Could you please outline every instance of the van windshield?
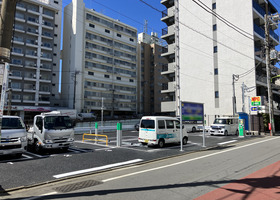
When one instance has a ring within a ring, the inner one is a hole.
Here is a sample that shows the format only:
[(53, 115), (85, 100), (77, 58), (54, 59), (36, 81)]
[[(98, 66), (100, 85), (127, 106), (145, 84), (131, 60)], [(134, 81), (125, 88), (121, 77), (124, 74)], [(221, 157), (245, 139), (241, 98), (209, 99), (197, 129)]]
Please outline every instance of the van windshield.
[(2, 118), (2, 127), (3, 131), (5, 129), (23, 129), (25, 128), (23, 122), (18, 118)]
[(227, 124), (227, 120), (225, 119), (215, 119), (214, 124)]
[(73, 125), (71, 120), (69, 116), (48, 116), (44, 118), (44, 123), (45, 129), (66, 129), (73, 128)]
[(147, 128), (154, 129), (155, 127), (155, 121), (153, 120), (141, 120), (141, 122), (140, 127), (143, 128)]

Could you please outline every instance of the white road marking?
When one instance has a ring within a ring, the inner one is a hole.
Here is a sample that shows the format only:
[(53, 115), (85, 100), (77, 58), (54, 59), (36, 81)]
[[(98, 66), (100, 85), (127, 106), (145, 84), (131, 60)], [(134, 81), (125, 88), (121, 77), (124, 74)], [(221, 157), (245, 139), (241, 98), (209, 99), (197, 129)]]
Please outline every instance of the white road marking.
[(236, 147), (229, 149), (228, 149), (214, 153), (191, 159), (182, 161), (180, 162), (174, 163), (167, 165), (158, 167), (145, 170), (132, 173), (124, 175), (111, 178), (103, 180), (102, 182), (106, 182), (115, 180), (127, 177), (132, 176), (139, 174), (140, 174), (157, 170), (162, 169), (179, 165), (194, 161), (202, 159), (213, 156), (228, 152), (247, 147), (262, 143), (272, 140), (279, 139), (279, 137), (274, 137), (266, 140), (263, 140), (258, 142), (252, 143), (242, 146)]
[(22, 155), (22, 156), (28, 159), (32, 159), (32, 157), (25, 154)]
[(43, 158), (47, 157), (48, 156), (43, 156), (29, 152), (27, 153), (29, 154), (36, 157)]
[(143, 161), (142, 159), (136, 159), (132, 160), (118, 163), (111, 164), (103, 166), (92, 168), (81, 170), (65, 173), (57, 175), (52, 176), (55, 178), (69, 177), (67, 176), (69, 176), (81, 174), (91, 172), (102, 170), (114, 167), (116, 167), (124, 165), (131, 164)]
[(36, 196), (28, 198), (22, 199), (23, 200), (31, 200), (38, 199), (42, 197), (51, 195), (58, 194), (58, 192), (50, 192), (52, 193), (48, 193), (40, 195), (41, 196)]
[(221, 142), (223, 143), (218, 143), (218, 145), (222, 145), (232, 143), (238, 141), (236, 140), (230, 140), (232, 141)]

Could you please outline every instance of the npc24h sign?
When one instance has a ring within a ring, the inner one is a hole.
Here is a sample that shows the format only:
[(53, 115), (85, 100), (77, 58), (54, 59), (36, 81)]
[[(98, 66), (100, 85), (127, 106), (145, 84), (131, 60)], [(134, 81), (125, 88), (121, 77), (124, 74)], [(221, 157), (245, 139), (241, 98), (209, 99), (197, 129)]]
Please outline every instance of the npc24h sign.
[(251, 106), (261, 106), (261, 96), (257, 96), (255, 97), (251, 97)]

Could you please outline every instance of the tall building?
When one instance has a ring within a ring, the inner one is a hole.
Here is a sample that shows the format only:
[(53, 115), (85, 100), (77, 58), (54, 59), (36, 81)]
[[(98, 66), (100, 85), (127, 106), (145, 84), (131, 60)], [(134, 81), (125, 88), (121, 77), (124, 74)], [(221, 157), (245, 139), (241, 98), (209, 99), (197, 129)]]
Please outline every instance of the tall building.
[[(24, 0), (17, 3), (15, 17), (12, 43), (9, 81), (9, 85), (12, 94), (8, 95), (7, 101), (11, 106), (5, 108), (6, 110), (11, 108), (11, 113), (19, 115), (24, 118), (27, 123), (36, 114), (43, 111), (49, 111), (55, 106), (59, 106), (59, 80), (61, 25), (62, 0)], [(0, 5), (2, 5), (2, 1), (0, 1)]]
[(70, 108), (74, 108), (79, 112), (93, 112), (99, 115), (103, 104), (104, 116), (127, 115), (136, 114), (136, 88), (137, 84), (136, 77), (136, 59), (137, 37), (137, 29), (119, 21), (119, 20), (108, 17), (93, 10), (85, 7), (84, 1), (74, 0), (70, 4), (65, 7), (64, 14), (63, 45), (62, 92), (62, 98), (66, 106)]
[(162, 88), (166, 87), (167, 81), (166, 77), (160, 74), (166, 68), (167, 62), (166, 58), (161, 57), (162, 49), (163, 48), (159, 41), (159, 38), (155, 32), (151, 32), (153, 33), (150, 35), (146, 33), (142, 33), (138, 34), (138, 69), (138, 101), (137, 99), (138, 104), (137, 109), (138, 107), (138, 114), (149, 115), (157, 115), (161, 113), (161, 102), (165, 95), (161, 93)]
[[(265, 106), (261, 111), (267, 113), (267, 101), (266, 64), (264, 54), (264, 46), (265, 33), (264, 29), (265, 17), (265, 9), (266, 1), (268, 4), (268, 14), (276, 14), (277, 10), (271, 1), (259, 0), (252, 0), (222, 1), (210, 0), (198, 1), (187, 0), (176, 5), (177, 0), (161, 0), (161, 4), (165, 6), (166, 10), (162, 12), (161, 20), (167, 24), (161, 38), (166, 40), (168, 44), (167, 50), (161, 55), (169, 60), (168, 73), (164, 72), (170, 79), (169, 83), (171, 87), (166, 95), (166, 101), (162, 102), (162, 111), (173, 113), (174, 115), (178, 114), (178, 90), (174, 89), (173, 84), (180, 86), (180, 99), (184, 101), (204, 103), (205, 120), (207, 121), (207, 126), (211, 124), (216, 116), (229, 115), (234, 115), (234, 92), (236, 97), (236, 111), (240, 112), (244, 111), (248, 113), (249, 107), (249, 97), (259, 96), (263, 97)], [(270, 29), (269, 44), (272, 49), (279, 44), (279, 37), (275, 31), (278, 27), (275, 23)], [(278, 108), (280, 94), (277, 88), (273, 88), (275, 114), (280, 115)], [(179, 72), (180, 82), (177, 84), (178, 79), (176, 75), (177, 69), (176, 61), (179, 61), (180, 73)], [(242, 98), (242, 89), (241, 89), (243, 82), (246, 87), (251, 89), (244, 92), (246, 98)], [(272, 71), (272, 76), (277, 74), (277, 68), (271, 65)], [(180, 52), (176, 55), (176, 49)], [(178, 19), (175, 18), (178, 12)], [(175, 65), (176, 70), (173, 70)]]

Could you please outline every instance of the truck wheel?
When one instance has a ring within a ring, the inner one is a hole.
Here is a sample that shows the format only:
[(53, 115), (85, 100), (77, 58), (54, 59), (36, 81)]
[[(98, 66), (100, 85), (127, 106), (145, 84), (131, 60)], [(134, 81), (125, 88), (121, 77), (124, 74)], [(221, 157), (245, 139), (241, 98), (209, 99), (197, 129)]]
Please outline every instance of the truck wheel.
[(40, 146), (38, 139), (34, 144), (34, 149), (36, 153), (41, 154), (42, 153), (42, 149), (41, 144)]
[(196, 128), (194, 127), (192, 127), (192, 131), (193, 133), (196, 132)]
[(239, 136), (239, 130), (237, 128), (236, 133), (236, 134), (234, 135)]
[(227, 136), (228, 136), (228, 132), (229, 131), (225, 130), (224, 135)]
[(182, 141), (184, 146), (185, 145), (186, 145), (188, 141), (188, 137), (183, 137)]
[(160, 139), (158, 143), (158, 146), (161, 148), (163, 148), (165, 143), (164, 140), (165, 139)]

